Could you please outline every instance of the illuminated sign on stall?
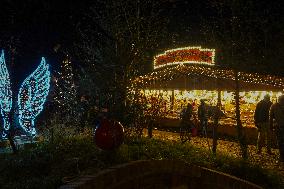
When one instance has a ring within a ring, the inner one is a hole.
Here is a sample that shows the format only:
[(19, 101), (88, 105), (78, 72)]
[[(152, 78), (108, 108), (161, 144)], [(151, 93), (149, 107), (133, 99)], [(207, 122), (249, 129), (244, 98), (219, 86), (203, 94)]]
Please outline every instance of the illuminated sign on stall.
[(214, 65), (215, 63), (215, 49), (203, 49), (199, 46), (200, 47), (189, 47), (173, 49), (165, 51), (165, 53), (155, 56), (154, 61), (154, 69), (172, 65), (187, 64), (199, 64)]

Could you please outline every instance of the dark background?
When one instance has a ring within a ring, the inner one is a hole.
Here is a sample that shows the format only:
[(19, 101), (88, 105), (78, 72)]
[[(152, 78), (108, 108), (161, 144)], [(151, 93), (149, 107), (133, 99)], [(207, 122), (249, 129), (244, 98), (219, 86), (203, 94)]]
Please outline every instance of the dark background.
[[(99, 0), (93, 1), (75, 1), (63, 0), (59, 1), (37, 0), (16, 1), (14, 0), (1, 0), (0, 23), (0, 48), (5, 50), (6, 62), (10, 68), (14, 61), (13, 72), (17, 80), (22, 81), (39, 63), (42, 56), (46, 57), (53, 70), (57, 70), (62, 59), (67, 52), (72, 54), (74, 48), (74, 43), (80, 40), (77, 34), (78, 25), (83, 22), (91, 6), (98, 6)], [(168, 19), (167, 32), (169, 37), (165, 39), (158, 44), (158, 48), (154, 50), (153, 54), (162, 53), (164, 50), (179, 47), (201, 45), (207, 48), (216, 48), (217, 55), (217, 62), (223, 65), (230, 67), (230, 59), (225, 57), (231, 52), (229, 46), (228, 49), (225, 42), (232, 43), (232, 30), (231, 25), (225, 23), (231, 21), (232, 15), (231, 7), (222, 6), (223, 14), (220, 16), (217, 8), (212, 5), (212, 1), (189, 1), (169, 0), (163, 2), (163, 10), (162, 15)], [(238, 59), (239, 69), (246, 69), (250, 71), (267, 72), (279, 75), (283, 75), (284, 30), (283, 2), (279, 1), (242, 1), (247, 3), (248, 7), (237, 8), (236, 15), (241, 19), (236, 21), (236, 30), (243, 33), (234, 39), (238, 43), (250, 41), (249, 46), (243, 51), (236, 50), (236, 55), (241, 54), (243, 58)], [(261, 29), (262, 25), (267, 28), (265, 41), (263, 32)], [(210, 32), (216, 29), (216, 36), (213, 41)], [(76, 64), (81, 64), (78, 58), (74, 54), (73, 59)], [(222, 45), (215, 41), (223, 41)], [(213, 24), (219, 19), (217, 24)], [(97, 25), (93, 27), (101, 27)], [(240, 49), (247, 45), (243, 45)]]

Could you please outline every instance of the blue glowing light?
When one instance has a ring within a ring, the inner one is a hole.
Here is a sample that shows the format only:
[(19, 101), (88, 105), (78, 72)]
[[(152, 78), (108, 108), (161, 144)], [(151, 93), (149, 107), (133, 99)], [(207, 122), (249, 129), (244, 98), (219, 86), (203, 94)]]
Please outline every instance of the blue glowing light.
[(47, 98), (49, 92), (50, 86), (50, 75), (49, 66), (46, 62), (44, 58), (42, 58), (41, 62), (37, 69), (25, 79), (21, 85), (18, 95), (19, 120), (20, 126), (29, 134), (33, 136), (37, 133), (34, 127), (34, 121), (35, 119), (43, 109), (43, 106)]
[[(24, 80), (21, 86), (18, 94), (18, 98), (17, 107), (19, 111), (18, 118), (20, 125), (26, 133), (32, 136), (36, 135), (36, 131), (34, 127), (35, 119), (43, 109), (44, 104), (48, 95), (50, 86), (50, 75), (49, 66), (46, 62), (44, 58), (42, 58), (41, 62), (35, 71)], [(11, 120), (12, 98), (11, 82), (9, 76), (8, 70), (5, 61), (4, 55), (4, 51), (2, 50), (0, 58), (0, 105), (1, 113), (3, 120), (3, 132), (1, 137), (4, 138), (6, 137), (9, 131), (11, 124)]]
[(10, 113), (12, 106), (12, 95), (11, 84), (7, 67), (5, 61), (4, 55), (4, 51), (2, 49), (0, 60), (0, 103), (1, 113), (3, 120), (4, 129), (2, 135), (2, 137), (6, 137), (7, 133), (7, 132), (10, 128), (10, 120), (9, 122)]

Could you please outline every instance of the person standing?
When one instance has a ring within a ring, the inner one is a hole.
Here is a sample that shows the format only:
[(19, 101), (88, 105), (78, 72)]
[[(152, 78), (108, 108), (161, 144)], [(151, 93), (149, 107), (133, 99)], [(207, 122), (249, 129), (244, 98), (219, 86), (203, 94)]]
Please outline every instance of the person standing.
[[(270, 109), (269, 119), (270, 127), (271, 129), (275, 129), (276, 132), (279, 149), (280, 155), (280, 160), (283, 164), (284, 160), (284, 95), (280, 95), (278, 99), (278, 102), (273, 104)], [(274, 119), (276, 124), (274, 126)]]
[(191, 120), (193, 111), (193, 107), (189, 102), (186, 107), (186, 108), (183, 109), (180, 116), (181, 117), (180, 128), (180, 136), (182, 143), (184, 143), (191, 140), (191, 129), (195, 128), (194, 127), (193, 122)]
[(191, 119), (193, 112), (193, 107), (189, 102), (186, 107), (186, 108), (183, 109), (181, 115), (181, 124), (184, 125), (190, 125)]
[(269, 124), (269, 111), (272, 104), (271, 100), (270, 102), (270, 97), (268, 94), (264, 96), (264, 99), (257, 103), (255, 111), (254, 118), (255, 124), (258, 130), (257, 145), (257, 153), (261, 153), (262, 147), (266, 144), (268, 154), (271, 154), (271, 134)]
[(80, 131), (83, 131), (88, 121), (88, 117), (89, 105), (89, 99), (86, 95), (82, 95), (80, 99), (80, 105), (79, 103), (80, 107), (79, 106), (80, 110)]
[(202, 135), (205, 137), (207, 137), (207, 132), (208, 118), (208, 114), (206, 106), (205, 101), (206, 100), (202, 99), (200, 100), (200, 104), (198, 108), (198, 118), (200, 122), (202, 130)]

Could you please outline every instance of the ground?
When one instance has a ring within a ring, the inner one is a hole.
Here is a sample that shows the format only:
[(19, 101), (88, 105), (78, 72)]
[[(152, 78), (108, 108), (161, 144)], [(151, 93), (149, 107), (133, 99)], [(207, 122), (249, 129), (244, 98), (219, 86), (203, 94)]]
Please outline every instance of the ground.
[[(272, 149), (272, 155), (270, 155), (266, 153), (266, 149), (262, 149), (262, 153), (257, 155), (256, 150), (256, 146), (254, 145), (249, 145), (249, 156), (250, 154), (249, 160), (254, 163), (256, 163), (260, 165), (264, 168), (280, 171), (278, 172), (282, 175), (284, 180), (284, 165), (279, 163), (278, 158), (279, 160), (279, 150), (277, 149)], [(239, 145), (237, 142), (235, 142), (224, 140), (218, 140), (217, 153), (224, 153), (228, 154), (237, 158), (241, 157)], [(185, 145), (189, 145), (189, 143), (195, 146), (195, 147), (208, 149), (212, 147), (212, 139), (210, 138), (192, 137), (191, 141), (186, 143)], [(168, 140), (179, 141), (179, 134), (177, 133), (164, 131), (154, 130), (153, 132), (153, 136), (154, 138), (158, 138), (164, 140)]]

